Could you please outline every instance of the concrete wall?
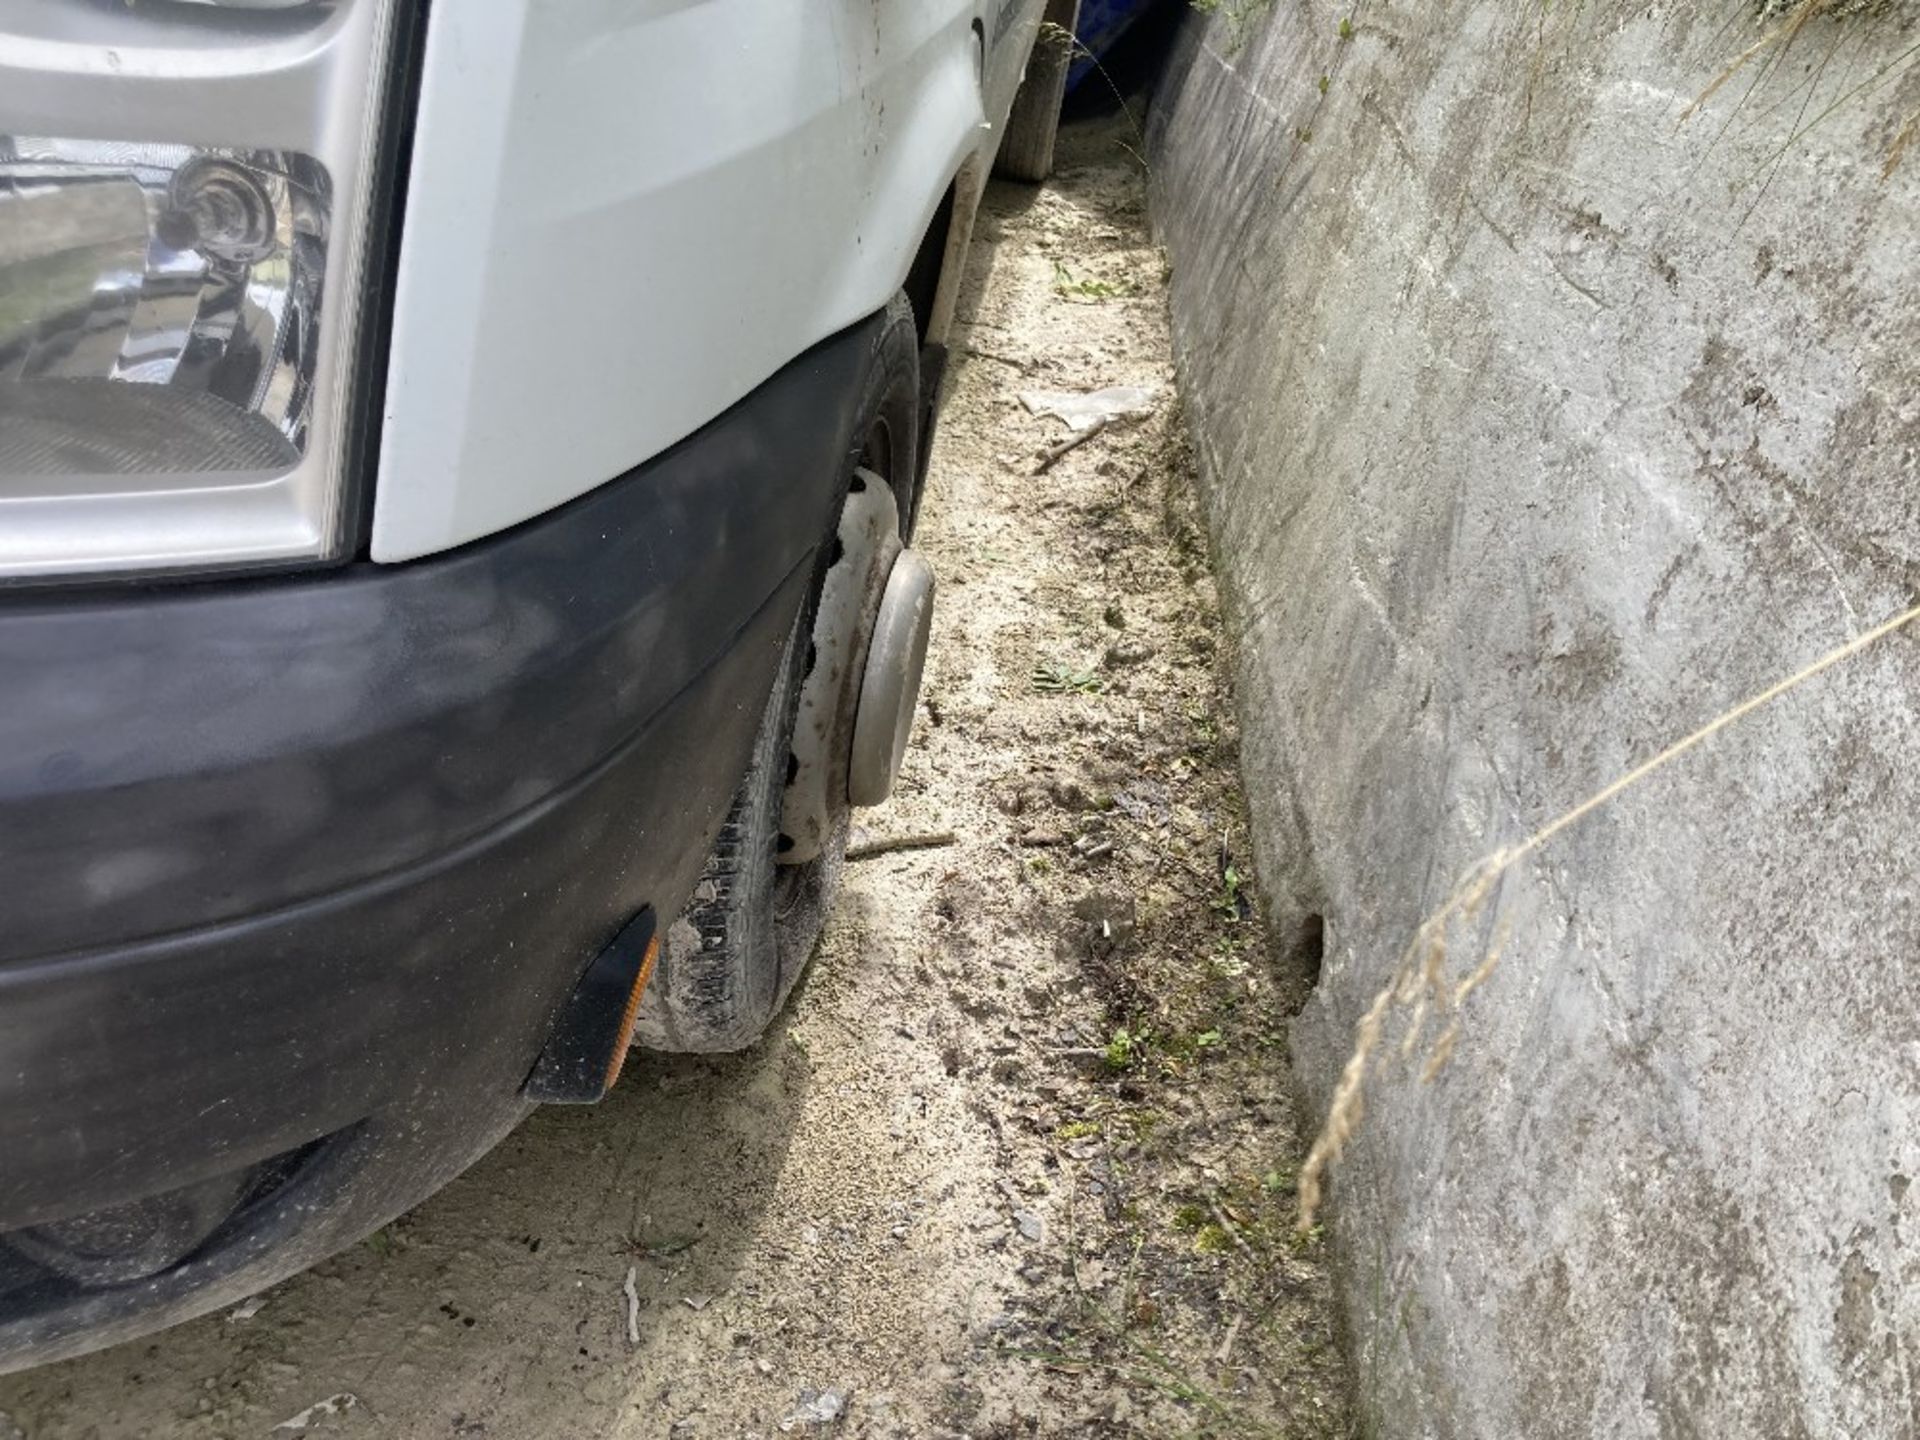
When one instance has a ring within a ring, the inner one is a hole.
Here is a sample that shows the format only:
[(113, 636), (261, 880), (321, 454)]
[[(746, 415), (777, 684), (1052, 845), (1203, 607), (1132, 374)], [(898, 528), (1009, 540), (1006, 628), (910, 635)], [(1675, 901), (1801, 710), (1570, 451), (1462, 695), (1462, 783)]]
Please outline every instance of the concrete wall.
[[(1684, 107), (1762, 31), (1751, 4), (1393, 0), (1348, 11), (1320, 0), (1232, 0), (1190, 24), (1152, 122), (1157, 216), (1173, 261), (1176, 344), (1242, 657), (1245, 751), (1266, 892), (1285, 930), (1325, 916), (1325, 968), (1295, 1030), (1295, 1064), (1323, 1105), (1361, 1013), (1418, 924), (1475, 858), (1530, 831), (1728, 705), (1920, 598), (1920, 141), (1887, 181), (1878, 172), (1901, 122), (1920, 105), (1920, 63), (1790, 135), (1920, 39), (1911, 5), (1812, 23), (1778, 64), (1755, 64), (1684, 125)], [(1335, 1181), (1332, 1221), (1365, 1416), (1377, 1436), (1897, 1437), (1920, 1429), (1920, 635), (1899, 635), (1775, 704), (1512, 870), (1451, 959), (1457, 975), (1506, 926), (1501, 968), (1467, 1004), (1459, 1052), (1432, 1086), (1395, 1058), (1370, 1085), (1368, 1118)]]

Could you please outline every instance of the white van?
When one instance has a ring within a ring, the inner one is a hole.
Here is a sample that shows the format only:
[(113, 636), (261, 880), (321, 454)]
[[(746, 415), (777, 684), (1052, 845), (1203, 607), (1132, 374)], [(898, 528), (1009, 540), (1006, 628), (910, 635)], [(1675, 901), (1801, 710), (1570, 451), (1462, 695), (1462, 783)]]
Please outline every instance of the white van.
[[(814, 943), (844, 847), (849, 807), (885, 799), (906, 744), (926, 642), (933, 577), (909, 546), (963, 252), (990, 165), (1038, 179), (1049, 163), (1066, 50), (1030, 0), (0, 0), (0, 1371), (68, 1355), (205, 1312), (355, 1241), (448, 1180), (540, 1101), (593, 1101), (614, 1081), (629, 1041), (715, 1051), (751, 1044), (783, 1003)], [(1049, 0), (1046, 19), (1071, 28), (1072, 0)]]

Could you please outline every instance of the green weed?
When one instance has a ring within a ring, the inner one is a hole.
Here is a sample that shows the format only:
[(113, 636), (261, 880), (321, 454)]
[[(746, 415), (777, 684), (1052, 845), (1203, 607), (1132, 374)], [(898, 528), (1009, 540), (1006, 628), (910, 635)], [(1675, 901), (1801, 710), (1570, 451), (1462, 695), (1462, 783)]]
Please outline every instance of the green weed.
[(1131, 296), (1137, 293), (1139, 287), (1131, 280), (1112, 281), (1096, 278), (1076, 279), (1064, 263), (1054, 262), (1054, 287), (1056, 294), (1068, 298), (1077, 297), (1096, 301)]
[(1239, 924), (1244, 914), (1244, 903), (1242, 895), (1243, 881), (1235, 865), (1229, 864), (1223, 870), (1220, 888), (1211, 902), (1211, 909), (1228, 924)]
[(1105, 1063), (1111, 1068), (1117, 1070), (1127, 1069), (1141, 1059), (1151, 1040), (1150, 1032), (1143, 1030), (1130, 1030), (1127, 1026), (1117, 1028), (1104, 1049)]
[(1030, 677), (1032, 688), (1044, 692), (1059, 693), (1100, 694), (1104, 688), (1104, 681), (1093, 670), (1079, 669), (1059, 662), (1049, 662), (1035, 666)]

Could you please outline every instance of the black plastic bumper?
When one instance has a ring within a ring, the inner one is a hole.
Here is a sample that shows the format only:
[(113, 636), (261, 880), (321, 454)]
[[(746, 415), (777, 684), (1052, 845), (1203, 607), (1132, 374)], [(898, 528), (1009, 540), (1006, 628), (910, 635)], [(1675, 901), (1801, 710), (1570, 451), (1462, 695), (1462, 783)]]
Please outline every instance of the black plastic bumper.
[[(525, 1113), (520, 1091), (558, 1008), (592, 958), (644, 904), (677, 913), (741, 770), (818, 541), (830, 522), (871, 325), (828, 340), (676, 449), (557, 513), (495, 540), (402, 568), (365, 565), (298, 580), (0, 600), (0, 1371), (73, 1353), (194, 1315), (272, 1282), (369, 1232), (455, 1175)], [(4, 1236), (242, 1172), (247, 1199), (185, 1260), (137, 1282), (80, 1285), (36, 1265)]]

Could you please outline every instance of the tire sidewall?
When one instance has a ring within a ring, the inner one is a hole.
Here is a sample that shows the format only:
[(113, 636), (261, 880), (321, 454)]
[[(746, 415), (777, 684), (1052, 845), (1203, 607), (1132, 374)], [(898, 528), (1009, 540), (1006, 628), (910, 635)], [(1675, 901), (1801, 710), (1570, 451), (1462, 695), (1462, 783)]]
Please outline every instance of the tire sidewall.
[(919, 337), (906, 296), (897, 295), (879, 319), (867, 351), (830, 515), (823, 517), (813, 576), (782, 657), (747, 769), (686, 914), (671, 927), (635, 1033), (642, 1044), (672, 1051), (719, 1052), (743, 1049), (759, 1038), (794, 990), (817, 943), (841, 878), (851, 807), (843, 802), (834, 812), (828, 842), (816, 859), (798, 866), (780, 865), (776, 858), (794, 725), (810, 655), (814, 617), (844, 499), (860, 466), (883, 472), (894, 491), (903, 539), (911, 534), (916, 499), (920, 420)]

